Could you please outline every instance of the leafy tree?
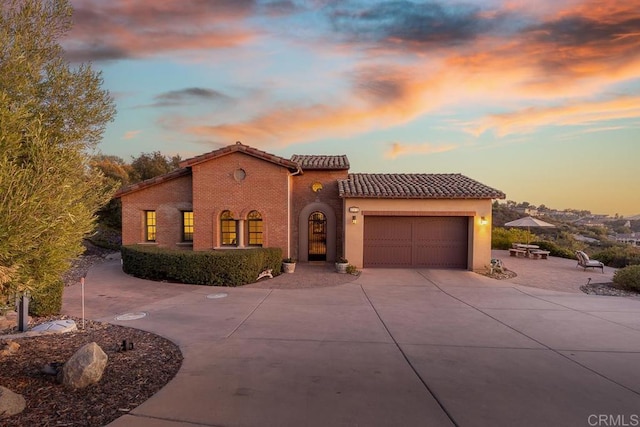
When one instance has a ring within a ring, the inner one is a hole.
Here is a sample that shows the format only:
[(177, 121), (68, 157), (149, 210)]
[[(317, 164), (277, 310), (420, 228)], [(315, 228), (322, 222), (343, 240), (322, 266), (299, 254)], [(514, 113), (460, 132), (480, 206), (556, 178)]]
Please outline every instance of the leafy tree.
[(133, 170), (131, 165), (127, 164), (122, 158), (112, 155), (101, 154), (93, 156), (91, 163), (93, 167), (99, 170), (106, 177), (118, 185), (123, 186), (129, 184), (131, 175)]
[[(15, 291), (30, 290), (39, 315), (54, 313), (60, 310), (61, 274), (69, 267), (69, 261), (83, 252), (82, 240), (95, 226), (95, 211), (109, 200), (114, 190), (99, 171), (90, 165), (91, 155), (115, 111), (112, 98), (101, 87), (102, 77), (89, 66), (72, 67), (64, 58), (63, 51), (58, 41), (67, 33), (71, 26), (72, 9), (68, 0), (5, 0), (0, 7), (0, 296), (7, 298)], [(47, 295), (56, 295), (57, 301), (45, 301)]]
[[(92, 162), (92, 167), (99, 170), (117, 189), (130, 183), (130, 176), (133, 170), (131, 166), (118, 156), (100, 154), (93, 157)], [(120, 199), (112, 199), (97, 212), (98, 218), (98, 224), (112, 230), (107, 233), (109, 234), (116, 232), (119, 236), (122, 223), (122, 209)], [(98, 236), (94, 236), (91, 240), (93, 244), (103, 243), (102, 235), (107, 231), (102, 227), (98, 227)], [(107, 247), (118, 246), (113, 243)]]
[(130, 176), (132, 182), (137, 182), (152, 178), (172, 171), (178, 168), (181, 160), (181, 156), (177, 155), (170, 157), (165, 156), (158, 151), (150, 153), (142, 153), (137, 158), (133, 158), (131, 165), (132, 170)]

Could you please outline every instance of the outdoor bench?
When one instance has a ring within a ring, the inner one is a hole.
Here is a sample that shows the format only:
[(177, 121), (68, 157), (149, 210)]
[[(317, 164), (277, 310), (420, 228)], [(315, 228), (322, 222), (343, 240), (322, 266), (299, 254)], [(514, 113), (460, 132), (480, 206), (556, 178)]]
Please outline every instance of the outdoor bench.
[(510, 250), (509, 248), (510, 256), (517, 257), (524, 257), (526, 254), (526, 250), (517, 249), (511, 248)]
[(543, 259), (547, 259), (549, 254), (550, 254), (550, 251), (537, 250), (534, 250), (530, 251), (530, 256), (534, 259), (539, 259), (539, 258)]

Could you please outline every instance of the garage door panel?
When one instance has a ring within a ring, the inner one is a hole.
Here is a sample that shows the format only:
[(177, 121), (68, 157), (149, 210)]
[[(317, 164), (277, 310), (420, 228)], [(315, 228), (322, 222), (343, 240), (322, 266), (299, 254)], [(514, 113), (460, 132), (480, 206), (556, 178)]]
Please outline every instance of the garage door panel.
[(365, 217), (364, 240), (364, 267), (417, 267), (440, 268), (467, 268), (468, 248), (468, 217)]
[(412, 225), (410, 221), (397, 221), (396, 218), (390, 217), (368, 217), (365, 222), (365, 240), (385, 242), (406, 241), (411, 239), (412, 231)]
[(395, 246), (390, 246), (377, 248), (376, 250), (368, 250), (365, 247), (364, 257), (367, 261), (366, 267), (387, 267), (390, 265), (397, 267), (411, 267), (412, 265), (411, 261), (412, 247), (405, 245), (404, 246), (399, 245)]
[(443, 243), (438, 245), (428, 245), (416, 246), (415, 253), (415, 267), (444, 268), (461, 268), (463, 269), (467, 267), (467, 247), (457, 244), (450, 244), (448, 245)]
[(414, 236), (415, 248), (414, 260), (415, 266), (425, 266), (435, 268), (467, 268), (467, 225), (468, 221), (466, 217), (429, 217), (427, 218), (415, 218)]
[(391, 263), (398, 266), (411, 267), (411, 242), (412, 226), (410, 222), (399, 222), (387, 217), (372, 217), (365, 220), (364, 259), (367, 259), (367, 266), (372, 267), (383, 267)]

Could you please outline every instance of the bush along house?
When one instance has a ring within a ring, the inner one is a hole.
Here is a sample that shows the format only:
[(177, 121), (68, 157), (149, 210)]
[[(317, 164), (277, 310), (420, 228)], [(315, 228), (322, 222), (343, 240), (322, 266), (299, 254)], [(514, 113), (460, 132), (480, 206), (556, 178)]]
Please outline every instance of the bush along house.
[(121, 189), (116, 195), (122, 202), (123, 245), (139, 244), (200, 251), (233, 248), (280, 247), (284, 256), (304, 261), (332, 262), (342, 255), (358, 268), (387, 267), (414, 267), (477, 270), (489, 264), (491, 256), (491, 221), (492, 199), (505, 199), (504, 193), (460, 174), (375, 174), (349, 173), (349, 161), (345, 155), (295, 155), (287, 159), (238, 143), (181, 162), (180, 169)]

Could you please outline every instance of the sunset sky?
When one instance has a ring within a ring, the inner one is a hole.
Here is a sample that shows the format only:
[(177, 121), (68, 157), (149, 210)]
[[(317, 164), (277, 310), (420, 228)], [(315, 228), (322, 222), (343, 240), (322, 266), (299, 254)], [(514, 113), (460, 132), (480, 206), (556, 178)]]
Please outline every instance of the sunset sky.
[(109, 125), (100, 150), (129, 160), (143, 152), (159, 151), (188, 158), (238, 141), (287, 158), (293, 154), (348, 154), (352, 172), (461, 173), (507, 193), (507, 199), (555, 208), (589, 209), (594, 213), (640, 215), (640, 0), (553, 0), (382, 1), (330, 0), (290, 1), (227, 0), (71, 0), (76, 9), (74, 28), (63, 44), (72, 62), (90, 62), (103, 73), (104, 85), (114, 96), (118, 112), (116, 120)]

